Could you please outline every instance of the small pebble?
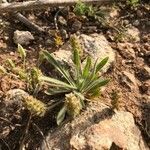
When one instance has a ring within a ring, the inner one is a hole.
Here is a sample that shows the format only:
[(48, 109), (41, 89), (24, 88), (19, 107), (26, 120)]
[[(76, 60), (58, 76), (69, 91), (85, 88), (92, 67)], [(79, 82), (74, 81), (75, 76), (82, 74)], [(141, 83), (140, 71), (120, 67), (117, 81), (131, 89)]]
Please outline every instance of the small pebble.
[(140, 24), (139, 20), (135, 20), (133, 23), (133, 25), (137, 27), (137, 26), (141, 25)]
[(13, 56), (16, 54), (14, 52), (10, 52), (10, 55)]

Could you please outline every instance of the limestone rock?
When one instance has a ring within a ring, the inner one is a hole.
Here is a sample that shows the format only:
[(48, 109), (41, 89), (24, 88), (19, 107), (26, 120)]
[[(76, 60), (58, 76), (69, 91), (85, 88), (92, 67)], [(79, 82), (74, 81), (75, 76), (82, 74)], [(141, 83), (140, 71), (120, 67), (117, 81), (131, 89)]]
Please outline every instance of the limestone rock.
[[(140, 131), (135, 124), (134, 121), (133, 115), (131, 113), (127, 112), (119, 111), (121, 112), (113, 112), (105, 105), (101, 103), (97, 102), (90, 104), (86, 111), (82, 113), (79, 117), (75, 118), (72, 122), (62, 125), (59, 129), (48, 135), (46, 139), (47, 140), (50, 147), (50, 149), (55, 149), (62, 150), (66, 149), (73, 150), (88, 150), (86, 149), (95, 150), (103, 150), (117, 148), (115, 149), (137, 150), (148, 150), (148, 148), (145, 144), (142, 138)], [(42, 150), (48, 150), (44, 144), (42, 146)]]
[(67, 66), (68, 64), (70, 67), (73, 62), (72, 61), (72, 55), (71, 51), (61, 50), (57, 51), (56, 50), (53, 54), (58, 62), (60, 62), (61, 65), (63, 65)]
[[(141, 149), (138, 144), (139, 140), (140, 140), (141, 134), (137, 127), (135, 126), (133, 117), (131, 113), (125, 112), (117, 112), (111, 119), (107, 119), (86, 129), (83, 133), (79, 135), (75, 135), (71, 138), (70, 142), (71, 146), (72, 147), (78, 150), (84, 149), (86, 150), (89, 146), (91, 150), (101, 150), (110, 149), (114, 146), (113, 145), (119, 149), (134, 150), (139, 150)], [(142, 146), (141, 144), (143, 150), (145, 149), (143, 144)], [(82, 144), (81, 142), (82, 140)]]
[(109, 57), (109, 59), (107, 63), (104, 67), (102, 71), (105, 72), (111, 67), (112, 63), (116, 62), (115, 61), (115, 53), (109, 44), (107, 40), (104, 35), (100, 34), (93, 34), (90, 36), (84, 34), (83, 33), (80, 37), (81, 42), (85, 55), (90, 55), (93, 59), (93, 64), (97, 58), (99, 61), (105, 58), (105, 57)]
[(28, 31), (22, 31), (16, 30), (14, 33), (14, 37), (13, 37), (15, 45), (16, 44), (27, 45), (33, 40), (34, 40), (34, 38), (32, 34)]
[[(5, 94), (5, 98), (4, 100), (0, 100), (0, 117), (5, 119), (3, 120), (1, 120), (0, 123), (0, 136), (1, 138), (5, 138), (11, 131), (15, 129), (16, 124), (20, 124), (18, 123), (21, 122), (24, 110), (23, 103), (21, 100), (21, 98), (20, 93), (24, 95), (27, 95), (27, 93), (20, 89), (12, 89), (14, 90), (10, 90)], [(12, 121), (15, 120), (15, 122)]]
[[(81, 34), (79, 37), (81, 45), (83, 49), (84, 56), (88, 55), (92, 56), (91, 57), (94, 65), (95, 60), (98, 59), (99, 59), (99, 61), (105, 58), (105, 57), (109, 57), (108, 63), (105, 65), (102, 71), (105, 72), (110, 68), (112, 64), (115, 60), (115, 53), (111, 47), (110, 46), (107, 40), (104, 35), (100, 34), (93, 34), (89, 36), (90, 35)], [(62, 50), (60, 50), (56, 52), (54, 52), (54, 55), (56, 55), (57, 60), (61, 62), (66, 62), (70, 65), (72, 55), (71, 51), (71, 47), (69, 43), (67, 43), (67, 44), (63, 46)], [(84, 64), (84, 59), (83, 62)]]
[(126, 32), (127, 36), (125, 37), (127, 37), (126, 41), (132, 42), (130, 41), (139, 42), (140, 40), (140, 32), (136, 27), (132, 26), (129, 28), (128, 28)]

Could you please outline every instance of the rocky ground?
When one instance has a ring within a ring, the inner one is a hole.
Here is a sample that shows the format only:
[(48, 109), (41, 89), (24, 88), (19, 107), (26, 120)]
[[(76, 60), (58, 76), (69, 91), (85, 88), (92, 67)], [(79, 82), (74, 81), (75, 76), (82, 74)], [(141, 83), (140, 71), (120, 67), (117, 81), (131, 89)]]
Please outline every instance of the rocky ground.
[[(81, 16), (74, 14), (73, 7), (57, 8), (50, 8), (46, 10), (35, 12), (34, 11), (21, 13), (31, 21), (35, 23), (45, 30), (45, 34), (28, 28), (17, 20), (13, 15), (7, 14), (0, 15), (0, 65), (4, 65), (7, 58), (11, 58), (18, 66), (22, 66), (16, 48), (16, 43), (19, 43), (27, 49), (27, 67), (35, 66), (40, 51), (44, 49), (54, 53), (56, 57), (61, 63), (66, 64), (70, 61), (71, 55), (69, 43), (69, 37), (75, 33), (79, 38), (83, 49), (84, 55), (90, 54), (93, 59), (109, 56), (109, 62), (103, 71), (103, 75), (111, 79), (111, 82), (102, 90), (102, 94), (98, 101), (89, 103), (87, 109), (83, 111), (79, 117), (72, 121), (66, 120), (61, 126), (57, 126), (55, 120), (57, 110), (50, 112), (42, 118), (32, 118), (29, 130), (25, 138), (24, 145), (24, 149), (30, 150), (39, 149), (45, 150), (50, 149), (70, 150), (73, 149), (81, 150), (85, 149), (98, 150), (108, 149), (113, 150), (123, 149), (132, 150), (147, 150), (150, 145), (150, 83), (150, 15), (150, 4), (143, 0), (140, 5), (135, 7), (128, 6), (124, 3), (120, 3), (102, 6), (97, 6), (98, 10), (101, 14), (97, 21), (96, 17), (90, 17), (86, 14)], [(0, 149), (4, 150), (9, 149), (14, 150), (19, 149), (20, 142), (23, 137), (25, 131), (26, 123), (29, 117), (28, 112), (22, 109), (23, 108), (19, 101), (7, 98), (7, 91), (18, 88), (26, 91), (26, 83), (14, 77), (0, 75)], [(41, 99), (45, 102), (49, 102), (49, 97), (45, 96), (40, 92), (37, 97)], [(44, 64), (41, 69), (47, 72), (47, 74), (52, 74), (51, 69)], [(112, 111), (113, 105), (117, 105), (117, 110)], [(115, 104), (113, 103), (115, 98)]]

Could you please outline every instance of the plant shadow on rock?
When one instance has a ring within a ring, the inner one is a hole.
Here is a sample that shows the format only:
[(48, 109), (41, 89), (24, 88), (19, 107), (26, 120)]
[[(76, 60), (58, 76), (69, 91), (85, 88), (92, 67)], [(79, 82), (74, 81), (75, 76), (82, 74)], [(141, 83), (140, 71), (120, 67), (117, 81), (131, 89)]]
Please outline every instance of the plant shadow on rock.
[[(89, 110), (86, 111), (80, 114), (82, 115), (78, 117), (73, 120), (72, 122), (68, 121), (65, 122), (65, 127), (64, 124), (63, 124), (55, 130), (50, 134), (49, 133), (46, 139), (47, 139), (47, 141), (55, 139), (57, 137), (59, 137), (57, 143), (59, 148), (62, 147), (60, 148), (70, 149), (70, 145), (69, 145), (72, 135), (77, 134), (80, 132), (84, 131), (89, 127), (95, 124), (97, 124), (102, 121), (106, 119), (111, 119), (112, 117), (115, 113), (112, 109), (106, 107), (101, 110), (96, 110), (96, 112), (88, 112)], [(46, 145), (44, 143), (41, 145), (41, 149), (38, 150), (44, 150), (46, 149)], [(78, 122), (79, 120), (79, 124)], [(65, 142), (64, 140), (65, 138)]]

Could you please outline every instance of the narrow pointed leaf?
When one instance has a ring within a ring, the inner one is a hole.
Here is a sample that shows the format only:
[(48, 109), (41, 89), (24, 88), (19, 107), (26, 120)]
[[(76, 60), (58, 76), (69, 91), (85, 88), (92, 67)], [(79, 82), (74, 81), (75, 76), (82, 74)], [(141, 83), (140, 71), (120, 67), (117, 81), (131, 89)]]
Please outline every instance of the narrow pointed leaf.
[(67, 89), (69, 90), (65, 89), (60, 89), (62, 88), (58, 89), (48, 89), (45, 93), (48, 95), (55, 95), (63, 93), (71, 92), (71, 90)]
[(24, 59), (26, 58), (26, 53), (24, 48), (19, 44), (18, 45), (18, 51), (21, 58)]
[(90, 70), (91, 64), (91, 58), (89, 57), (87, 57), (86, 64), (83, 70), (83, 78), (86, 78), (88, 75)]
[(64, 119), (66, 114), (67, 109), (66, 106), (63, 106), (61, 110), (59, 112), (57, 116), (57, 120), (55, 121), (57, 121), (57, 125), (60, 125)]
[(101, 62), (97, 64), (96, 69), (96, 73), (101, 70), (108, 61), (109, 57), (105, 57), (107, 58), (104, 58)]
[(60, 72), (62, 76), (63, 74), (63, 76), (71, 85), (75, 85), (74, 82), (71, 77), (65, 70), (54, 58), (48, 51), (43, 51), (43, 53), (46, 60), (47, 58), (47, 61), (53, 65), (59, 72), (59, 74)]
[(80, 52), (76, 49), (74, 49), (73, 56), (73, 61), (76, 66), (76, 67), (79, 73), (81, 70), (81, 61), (79, 53)]
[(85, 93), (90, 91), (91, 90), (97, 89), (97, 88), (105, 85), (111, 80), (107, 79), (105, 80), (103, 79), (98, 79), (94, 81), (86, 88), (85, 88), (83, 92), (85, 92)]
[[(43, 76), (39, 77), (40, 82), (41, 81), (44, 81), (50, 83), (52, 86), (59, 87), (67, 88), (72, 89), (77, 89), (75, 87), (68, 84), (62, 81), (52, 78), (44, 76)], [(52, 83), (53, 84), (51, 84), (51, 83)]]
[(76, 74), (77, 78), (76, 76), (77, 80), (77, 85), (79, 85), (79, 81), (81, 76), (82, 76), (81, 66), (81, 62), (78, 50), (75, 48), (73, 54), (73, 61), (75, 65), (76, 70)]
[(94, 64), (94, 66), (91, 72), (86, 78), (83, 83), (80, 89), (80, 91), (84, 91), (84, 89), (86, 89), (93, 81), (95, 77), (96, 73), (96, 68), (97, 64), (96, 66), (97, 62), (97, 59)]

